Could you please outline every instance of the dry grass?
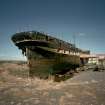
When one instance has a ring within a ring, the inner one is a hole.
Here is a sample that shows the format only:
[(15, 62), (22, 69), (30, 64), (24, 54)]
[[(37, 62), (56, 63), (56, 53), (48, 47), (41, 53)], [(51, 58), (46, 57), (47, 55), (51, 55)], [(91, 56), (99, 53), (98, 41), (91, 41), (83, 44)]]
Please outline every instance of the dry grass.
[[(43, 80), (36, 78), (29, 78), (28, 75), (28, 68), (26, 64), (21, 64), (15, 63), (11, 62), (13, 63), (4, 63), (0, 64), (0, 97), (0, 105), (103, 105), (101, 104), (105, 105), (105, 100), (104, 102), (105, 93), (104, 95), (105, 90), (105, 86), (104, 82), (105, 78), (105, 73), (99, 72), (85, 72), (82, 74), (77, 75), (79, 76), (74, 76), (73, 78), (66, 81), (58, 82), (54, 82), (51, 80)], [(98, 80), (97, 78), (98, 76)]]
[(54, 88), (58, 89), (62, 87), (63, 85), (64, 87), (64, 83), (62, 82), (61, 82), (58, 84), (57, 82), (53, 82), (53, 80), (45, 80), (37, 78), (30, 78), (29, 75), (29, 70), (28, 72), (29, 68), (28, 69), (27, 64), (21, 64), (15, 63), (11, 62), (13, 63), (3, 62), (5, 63), (0, 63), (0, 81), (4, 82), (8, 82), (21, 81), (25, 81), (23, 82), (27, 85), (30, 85), (37, 86), (37, 89), (41, 90), (46, 89)]

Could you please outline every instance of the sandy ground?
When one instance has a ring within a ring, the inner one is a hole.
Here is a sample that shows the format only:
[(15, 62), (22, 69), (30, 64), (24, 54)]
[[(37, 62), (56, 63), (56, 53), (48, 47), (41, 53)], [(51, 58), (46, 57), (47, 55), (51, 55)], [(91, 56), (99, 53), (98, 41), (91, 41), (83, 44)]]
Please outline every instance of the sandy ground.
[[(86, 71), (76, 74), (73, 78), (69, 79), (66, 81), (58, 83), (52, 81), (44, 80), (36, 79), (38, 78), (31, 79), (28, 77), (28, 73), (28, 69), (26, 65), (20, 65), (16, 64), (6, 63), (0, 65), (0, 105), (105, 105), (105, 71), (101, 72)], [(22, 72), (24, 75), (21, 75)], [(18, 71), (19, 69), (19, 72), (16, 72)], [(23, 76), (26, 75), (27, 75), (27, 76)]]

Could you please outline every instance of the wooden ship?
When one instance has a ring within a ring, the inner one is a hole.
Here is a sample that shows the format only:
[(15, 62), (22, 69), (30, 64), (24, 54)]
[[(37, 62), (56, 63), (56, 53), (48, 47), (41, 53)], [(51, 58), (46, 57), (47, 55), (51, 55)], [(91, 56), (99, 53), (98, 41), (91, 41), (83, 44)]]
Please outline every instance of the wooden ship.
[[(21, 49), (23, 54), (27, 57), (27, 61), (29, 68), (29, 73), (30, 77), (37, 77), (41, 78), (46, 79), (50, 76), (63, 75), (67, 74), (71, 71), (69, 70), (74, 70), (78, 67), (80, 66), (80, 58), (79, 54), (83, 51), (80, 49), (75, 47), (75, 45), (64, 41), (59, 39), (45, 34), (40, 32), (34, 31), (31, 31), (27, 32), (22, 32), (14, 34), (11, 39), (18, 48)], [(86, 51), (85, 53), (87, 53)]]

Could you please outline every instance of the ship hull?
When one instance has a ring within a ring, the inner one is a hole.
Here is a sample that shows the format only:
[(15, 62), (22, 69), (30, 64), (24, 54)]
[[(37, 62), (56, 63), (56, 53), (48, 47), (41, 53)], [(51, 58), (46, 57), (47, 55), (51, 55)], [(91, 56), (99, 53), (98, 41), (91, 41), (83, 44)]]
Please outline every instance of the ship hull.
[(73, 70), (79, 66), (80, 59), (79, 56), (69, 55), (60, 53), (54, 52), (39, 48), (37, 48), (34, 50), (27, 49), (27, 54), (28, 64), (30, 69), (29, 73), (30, 77), (37, 77), (41, 78), (46, 79), (50, 76), (53, 75), (51, 76), (60, 75), (64, 75), (72, 70)]

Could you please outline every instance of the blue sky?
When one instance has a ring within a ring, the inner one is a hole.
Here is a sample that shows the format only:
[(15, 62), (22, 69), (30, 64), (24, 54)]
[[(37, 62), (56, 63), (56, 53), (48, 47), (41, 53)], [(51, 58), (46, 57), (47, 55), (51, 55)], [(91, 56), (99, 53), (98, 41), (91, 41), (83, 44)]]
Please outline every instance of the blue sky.
[(76, 46), (79, 47), (83, 49), (87, 49), (91, 51), (91, 53), (105, 53), (105, 4), (105, 0), (0, 0), (0, 59), (23, 59), (23, 57), (20, 50), (12, 43), (11, 38), (12, 35), (17, 32), (35, 30), (44, 32), (59, 38), (73, 43), (73, 35), (77, 36), (76, 37)]

